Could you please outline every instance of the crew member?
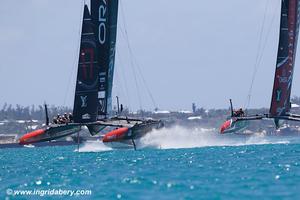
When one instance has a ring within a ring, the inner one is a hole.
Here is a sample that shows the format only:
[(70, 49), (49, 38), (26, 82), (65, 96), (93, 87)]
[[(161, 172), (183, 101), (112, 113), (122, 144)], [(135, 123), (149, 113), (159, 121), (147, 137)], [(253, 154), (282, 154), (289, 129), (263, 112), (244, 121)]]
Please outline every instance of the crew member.
[(57, 124), (58, 122), (57, 118), (55, 116), (52, 121), (54, 123), (52, 124)]
[(245, 113), (241, 107), (239, 110), (234, 111), (233, 116), (236, 117), (244, 117), (245, 115)]
[(121, 104), (120, 109), (121, 114), (123, 111), (123, 104)]
[(61, 119), (60, 121), (61, 117), (60, 114), (57, 114), (56, 118), (57, 122), (57, 124), (61, 124)]
[(68, 115), (69, 119), (70, 120), (68, 121), (73, 122), (73, 117), (72, 113), (69, 113), (69, 117)]

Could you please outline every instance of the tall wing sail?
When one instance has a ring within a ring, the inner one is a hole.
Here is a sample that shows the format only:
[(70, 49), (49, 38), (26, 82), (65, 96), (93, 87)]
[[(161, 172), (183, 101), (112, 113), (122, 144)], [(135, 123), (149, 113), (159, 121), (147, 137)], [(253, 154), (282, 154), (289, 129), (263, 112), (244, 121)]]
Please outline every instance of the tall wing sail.
[(99, 51), (97, 57), (100, 63), (99, 83), (98, 94), (98, 118), (103, 118), (111, 113), (112, 105), (112, 91), (114, 68), (115, 59), (116, 43), (117, 30), (118, 8), (118, 0), (91, 0), (92, 18), (93, 22), (96, 26), (97, 46), (99, 47)]
[(98, 102), (99, 70), (100, 70), (99, 63), (98, 51), (97, 47), (95, 31), (95, 26), (93, 25), (90, 13), (88, 8), (85, 4), (84, 10), (84, 14), (82, 28), (80, 50), (79, 56), (78, 71), (77, 75), (75, 97), (73, 113), (74, 118), (74, 122), (79, 123), (95, 122), (97, 119), (98, 106)]
[(290, 112), (290, 100), (292, 83), (296, 52), (297, 46), (298, 35), (299, 27), (299, 0), (282, 0), (280, 31), (279, 46), (278, 51), (276, 68), (273, 88), (272, 99), (270, 110), (271, 117), (278, 117), (283, 116)]

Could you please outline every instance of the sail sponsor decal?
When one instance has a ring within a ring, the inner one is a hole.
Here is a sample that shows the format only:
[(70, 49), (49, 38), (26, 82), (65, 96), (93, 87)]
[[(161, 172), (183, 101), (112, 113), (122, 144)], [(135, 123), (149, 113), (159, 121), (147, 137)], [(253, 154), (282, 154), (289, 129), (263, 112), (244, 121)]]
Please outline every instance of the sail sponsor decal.
[(98, 104), (99, 102), (98, 106), (99, 105), (98, 109), (99, 111), (104, 113), (106, 110), (106, 103), (105, 99), (99, 99), (98, 102), (99, 100)]
[(94, 48), (84, 48), (80, 50), (80, 57), (79, 66), (80, 74), (79, 72), (80, 77), (78, 77), (77, 81), (82, 91), (83, 90), (92, 90), (96, 88), (98, 83), (97, 80), (97, 76), (94, 72), (95, 68), (98, 64), (94, 57), (95, 52), (96, 44), (95, 42), (91, 42), (85, 41), (84, 40), (81, 42), (82, 46), (91, 46)]
[(280, 102), (281, 98), (282, 91), (281, 90), (281, 89), (277, 89), (276, 92), (276, 101), (279, 102)]
[(88, 120), (92, 118), (91, 117), (87, 112), (86, 114), (82, 115), (82, 119), (84, 120)]
[[(85, 48), (81, 50), (81, 59), (82, 63), (79, 63), (83, 65), (83, 79), (86, 80), (93, 80), (94, 74), (93, 75), (94, 61), (94, 50), (91, 48)], [(87, 56), (89, 57), (87, 63), (85, 60)]]
[(83, 108), (87, 107), (87, 100), (88, 96), (80, 96), (82, 104), (81, 102), (81, 108)]
[(107, 28), (106, 29), (107, 15), (107, 4), (106, 0), (102, 0), (102, 4), (100, 4), (99, 9), (99, 20), (98, 35), (98, 39), (101, 45), (105, 44), (106, 40)]

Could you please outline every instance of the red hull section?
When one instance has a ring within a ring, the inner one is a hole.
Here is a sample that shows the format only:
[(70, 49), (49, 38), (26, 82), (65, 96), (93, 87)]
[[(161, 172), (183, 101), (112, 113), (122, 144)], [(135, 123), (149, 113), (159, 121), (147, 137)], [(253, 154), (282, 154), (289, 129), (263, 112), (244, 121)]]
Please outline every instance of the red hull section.
[(224, 134), (224, 133), (227, 129), (231, 128), (232, 122), (232, 120), (226, 120), (228, 121), (224, 122), (220, 129), (220, 133), (223, 134)]
[[(30, 133), (28, 133), (21, 137), (19, 141), (19, 144), (24, 145), (24, 144), (28, 144), (36, 142), (38, 142), (38, 138), (41, 138), (38, 136), (41, 136), (46, 133), (46, 130), (44, 129), (39, 129)], [(35, 140), (36, 137), (37, 139), (37, 141), (33, 141)]]
[(115, 142), (120, 141), (126, 138), (127, 134), (129, 130), (129, 129), (125, 127), (123, 128), (119, 128), (114, 130), (110, 132), (105, 135), (104, 136), (102, 141), (105, 143), (111, 142)]
[(19, 143), (20, 144), (28, 144), (41, 142), (45, 142), (54, 140), (71, 135), (81, 130), (80, 126), (76, 125), (64, 125), (60, 126), (48, 126), (44, 128), (25, 134), (24, 136), (20, 138)]

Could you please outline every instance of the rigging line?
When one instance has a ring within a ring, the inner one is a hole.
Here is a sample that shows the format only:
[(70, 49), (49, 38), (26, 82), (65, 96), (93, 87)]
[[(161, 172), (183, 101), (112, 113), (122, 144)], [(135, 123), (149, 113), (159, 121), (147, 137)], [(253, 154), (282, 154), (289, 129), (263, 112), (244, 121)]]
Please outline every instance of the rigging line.
[(139, 73), (142, 80), (142, 82), (143, 82), (148, 94), (149, 95), (155, 110), (155, 108), (158, 108), (157, 104), (152, 94), (150, 89), (149, 88), (147, 83), (144, 77), (140, 67), (138, 63), (136, 58), (134, 57), (133, 57), (137, 67)]
[[(133, 72), (135, 84), (137, 92), (138, 96), (137, 94), (139, 102), (140, 110), (143, 110), (142, 100), (141, 99), (141, 95), (138, 84), (137, 76), (134, 65), (132, 65), (132, 68), (131, 68)], [(133, 61), (130, 62), (133, 64)]]
[[(118, 83), (119, 83), (117, 88), (120, 88), (120, 91), (118, 91), (122, 94), (118, 95), (116, 95), (120, 97), (120, 95), (126, 96), (125, 97), (125, 101), (128, 105), (128, 99), (126, 91), (124, 89), (123, 84), (125, 87), (125, 83), (124, 85), (121, 78), (120, 79), (119, 71), (117, 71), (115, 72), (117, 80), (119, 80)], [(122, 74), (121, 72), (120, 74)]]
[(136, 68), (137, 68), (137, 70), (140, 75), (140, 77), (143, 83), (150, 98), (155, 109), (156, 108), (158, 107), (156, 102), (150, 89), (147, 83), (145, 78), (144, 77), (140, 66), (138, 62), (136, 57), (135, 57), (129, 41), (128, 34), (126, 28), (126, 19), (125, 19), (123, 7), (122, 8), (122, 14), (124, 21), (125, 30), (125, 34), (127, 38), (127, 40), (126, 41), (129, 48), (130, 54), (131, 58), (132, 58)]
[(142, 107), (142, 102), (140, 93), (138, 85), (137, 77), (135, 69), (133, 60), (132, 59), (132, 51), (130, 46), (129, 39), (126, 27), (125, 13), (123, 7), (122, 1), (120, 1), (121, 12), (123, 21), (124, 30), (126, 43), (127, 43), (127, 48), (128, 48), (131, 59), (130, 60), (131, 64), (131, 68), (133, 72), (135, 83), (135, 85), (137, 92), (139, 102), (140, 110), (142, 110), (143, 106)]
[(140, 110), (143, 110), (143, 107), (141, 97), (139, 88), (138, 84), (137, 77), (136, 73), (135, 68), (136, 67), (132, 66), (132, 70), (134, 75), (135, 84), (138, 95), (138, 98), (139, 102)]
[[(276, 15), (273, 15), (273, 17), (271, 23), (267, 32), (267, 38), (263, 46), (263, 48), (262, 52), (264, 53), (264, 51), (266, 47), (269, 40), (268, 41), (269, 37), (270, 33), (271, 33), (272, 27), (274, 23)], [(264, 54), (260, 55), (260, 58), (258, 62), (258, 65), (260, 65), (262, 61), (263, 55)], [(281, 4), (277, 4), (277, 6), (275, 10), (277, 11), (279, 9), (279, 5)]]
[[(121, 57), (121, 54), (117, 50), (116, 56), (118, 59), (120, 63), (120, 65), (123, 67), (119, 67), (119, 68), (121, 72), (121, 74), (123, 74), (125, 75), (121, 76), (123, 83), (124, 81), (125, 90), (125, 94), (128, 101), (127, 100), (128, 104), (128, 109), (131, 110), (131, 103), (130, 96), (128, 88), (127, 81), (125, 74), (126, 73), (123, 73), (123, 68), (125, 65)], [(121, 26), (119, 26), (118, 32), (119, 30), (125, 39), (125, 34)]]
[[(269, 40), (269, 36), (272, 30), (272, 27), (274, 23), (275, 19), (277, 15), (274, 14), (271, 22), (269, 27), (267, 31), (266, 39), (263, 46), (262, 53), (259, 58), (258, 62), (258, 66), (260, 66), (262, 61), (262, 59), (264, 55), (265, 49)], [(279, 13), (276, 11), (278, 11), (281, 4), (280, 2), (279, 5), (278, 3), (275, 9), (276, 12), (274, 13)]]
[[(263, 53), (266, 47), (267, 41), (268, 43), (269, 34), (271, 33), (272, 27), (274, 23), (276, 15), (273, 15), (273, 17), (267, 33), (267, 38), (263, 46), (263, 49), (262, 51)], [(262, 55), (261, 54), (258, 62), (259, 66), (262, 60), (263, 54)], [(278, 10), (279, 6), (279, 4), (277, 4), (277, 6), (275, 10)]]
[[(142, 104), (140, 89), (138, 83), (138, 81), (135, 69), (133, 60), (131, 59), (130, 58), (131, 65), (130, 63), (131, 68), (134, 78), (135, 86), (138, 98), (138, 100), (140, 109), (141, 111), (143, 107)], [(130, 46), (129, 48), (127, 44), (127, 47), (129, 50), (130, 53)], [(124, 75), (123, 77), (125, 78)]]
[(252, 92), (255, 79), (259, 66), (258, 64), (260, 54), (263, 54), (263, 52), (261, 52), (261, 48), (262, 44), (263, 35), (265, 28), (266, 17), (270, 1), (271, 0), (267, 0), (266, 7), (265, 5), (263, 20), (260, 33), (259, 36), (259, 43), (258, 45), (256, 57), (254, 66), (254, 70), (251, 81), (250, 87), (248, 93), (248, 94), (245, 105), (246, 110), (247, 110), (250, 104)]
[(121, 80), (119, 74), (120, 73), (115, 72), (115, 75), (119, 83), (118, 85), (117, 83), (117, 88), (121, 88), (117, 90), (115, 90), (115, 95), (119, 97), (124, 95), (125, 96), (124, 88), (122, 86)]
[[(133, 66), (137, 68), (137, 70), (140, 75), (140, 77), (144, 85), (151, 100), (154, 107), (155, 108), (157, 108), (157, 104), (151, 92), (141, 70), (141, 68), (138, 63), (137, 59), (134, 55), (132, 48), (131, 48), (128, 36), (127, 34), (127, 38), (126, 41), (129, 48), (129, 52), (131, 57), (133, 61)], [(122, 31), (122, 34), (126, 35), (125, 36), (125, 38), (127, 33), (126, 33)]]
[(73, 55), (77, 55), (74, 57), (73, 63), (71, 67), (71, 73), (68, 80), (66, 93), (65, 93), (63, 105), (66, 106), (66, 102), (68, 94), (69, 94), (69, 90), (71, 86), (71, 82), (72, 82), (75, 71), (77, 69), (78, 57), (80, 50), (81, 37), (82, 27), (83, 20), (84, 10), (85, 1), (84, 0), (81, 10), (82, 15), (80, 15), (81, 17), (79, 21), (80, 21), (78, 36), (79, 39), (78, 40), (77, 44), (76, 53)]
[[(122, 78), (120, 80), (124, 83), (125, 91), (125, 97), (127, 100), (127, 102), (129, 110), (131, 109), (131, 105), (129, 92), (127, 84), (127, 79), (126, 81), (125, 72), (124, 74), (123, 71), (122, 67), (119, 67), (119, 69), (121, 73), (122, 74), (124, 75), (120, 77)], [(121, 66), (124, 66), (124, 62), (123, 62), (119, 53), (117, 53), (117, 59), (118, 59)]]

